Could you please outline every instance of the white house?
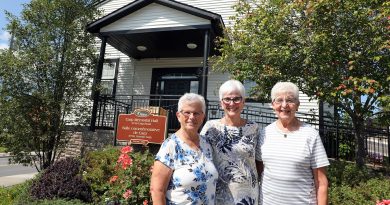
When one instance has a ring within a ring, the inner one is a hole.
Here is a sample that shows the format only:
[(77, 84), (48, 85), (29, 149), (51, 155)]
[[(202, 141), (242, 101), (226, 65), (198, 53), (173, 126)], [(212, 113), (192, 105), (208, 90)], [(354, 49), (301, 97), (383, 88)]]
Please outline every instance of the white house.
[[(178, 97), (186, 92), (193, 92), (201, 94), (209, 101), (208, 118), (217, 118), (222, 115), (218, 110), (218, 88), (225, 80), (229, 79), (229, 74), (216, 72), (209, 68), (208, 57), (212, 55), (218, 55), (214, 41), (219, 36), (223, 36), (223, 29), (233, 24), (228, 18), (236, 14), (232, 6), (239, 0), (107, 0), (103, 0), (96, 5), (105, 13), (101, 18), (89, 24), (86, 30), (97, 36), (100, 55), (95, 83), (101, 83), (103, 90), (94, 94), (94, 102), (91, 129), (113, 128), (115, 121), (115, 116), (119, 113), (130, 112), (137, 107), (148, 106), (159, 106), (169, 110), (173, 118)], [(300, 111), (318, 114), (319, 106), (317, 101), (310, 101), (307, 96), (302, 94), (300, 98), (301, 102)], [(270, 118), (275, 117), (269, 108), (269, 104), (250, 102), (249, 105), (256, 106), (251, 109), (265, 118), (264, 112)], [(171, 121), (170, 129), (175, 129), (175, 122)], [(246, 117), (251, 118), (251, 112)]]

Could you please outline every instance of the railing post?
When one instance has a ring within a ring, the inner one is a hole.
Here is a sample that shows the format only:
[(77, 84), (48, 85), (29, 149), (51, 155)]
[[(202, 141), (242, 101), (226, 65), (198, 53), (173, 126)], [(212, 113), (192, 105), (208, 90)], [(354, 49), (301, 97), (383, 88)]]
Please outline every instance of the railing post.
[(91, 120), (90, 129), (91, 131), (95, 131), (96, 126), (96, 122), (98, 101), (100, 96), (100, 92), (97, 88), (101, 81), (102, 73), (103, 68), (105, 51), (106, 47), (107, 37), (103, 37), (101, 38), (102, 40), (100, 49), (99, 60), (97, 66), (97, 68), (94, 79), (93, 86), (92, 95), (93, 93), (93, 103)]
[(117, 127), (119, 116), (119, 111), (116, 111), (116, 114), (114, 126), (114, 141), (113, 145), (116, 146), (117, 146), (117, 139), (116, 141), (117, 137)]
[(388, 162), (390, 165), (390, 126), (387, 126), (387, 152)]
[(334, 108), (334, 115), (336, 127), (336, 138), (335, 149), (336, 159), (339, 159), (339, 149), (338, 151), (339, 143), (339, 118), (338, 114), (337, 103), (335, 103)]

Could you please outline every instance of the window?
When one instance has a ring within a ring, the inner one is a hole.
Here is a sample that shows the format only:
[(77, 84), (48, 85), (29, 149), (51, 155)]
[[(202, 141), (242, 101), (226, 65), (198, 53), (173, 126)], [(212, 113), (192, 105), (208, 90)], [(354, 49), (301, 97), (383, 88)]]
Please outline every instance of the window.
[(117, 77), (117, 72), (119, 63), (119, 59), (106, 59), (103, 65), (103, 68), (101, 82), (101, 89), (100, 94), (103, 95), (111, 96), (115, 96), (116, 91)]

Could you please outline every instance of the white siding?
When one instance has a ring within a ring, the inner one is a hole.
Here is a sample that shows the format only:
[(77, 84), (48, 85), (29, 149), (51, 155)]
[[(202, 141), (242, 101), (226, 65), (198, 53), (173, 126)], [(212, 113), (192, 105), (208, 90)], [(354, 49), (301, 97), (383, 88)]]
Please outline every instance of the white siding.
[[(232, 7), (238, 0), (176, 0), (176, 1), (189, 5), (202, 9), (221, 15), (225, 24), (225, 26), (227, 26), (231, 25), (231, 20), (228, 19), (236, 13)], [(106, 15), (134, 1), (132, 0), (111, 0), (105, 2), (99, 7), (103, 9), (104, 15)]]
[[(129, 95), (134, 94), (150, 94), (152, 68), (195, 67), (202, 67), (202, 58), (188, 58), (166, 59), (146, 59), (138, 61), (130, 58), (107, 44), (105, 58), (120, 58), (120, 66), (118, 76), (118, 81), (117, 94)], [(169, 26), (196, 25), (200, 23), (205, 23), (205, 20), (200, 18), (164, 7), (158, 4), (152, 4), (122, 19), (117, 22), (105, 27), (104, 29), (125, 30), (120, 24), (126, 24), (126, 29), (137, 29)], [(229, 18), (235, 15), (235, 10), (231, 7), (239, 0), (178, 0), (176, 1), (218, 14), (222, 16), (225, 26), (232, 26), (232, 22)], [(229, 74), (216, 72), (210, 69), (208, 79), (207, 99), (212, 100), (218, 100), (218, 90), (220, 85), (225, 81), (229, 79)], [(318, 100), (309, 100), (309, 97), (301, 93), (300, 98), (301, 104), (298, 112), (310, 113), (314, 113), (318, 114)], [(101, 4), (100, 8), (104, 11), (104, 16), (134, 1), (132, 0), (110, 0)], [(324, 106), (324, 112), (330, 111), (333, 114), (333, 107)], [(100, 47), (100, 42), (99, 40), (97, 46)], [(270, 106), (268, 103), (264, 106)]]
[(101, 32), (113, 31), (128, 30), (134, 30), (156, 28), (179, 27), (197, 25), (208, 25), (212, 23), (210, 21), (196, 16), (190, 15), (187, 13), (183, 12), (173, 9), (154, 3), (153, 3), (139, 10), (128, 15), (109, 25), (102, 28)]
[(114, 11), (120, 8), (125, 6), (130, 3), (134, 1), (135, 0), (109, 0), (111, 1), (106, 1), (99, 5), (99, 8), (101, 8), (103, 12), (103, 15), (106, 15), (113, 12)]
[(231, 20), (229, 20), (230, 17), (235, 15), (235, 11), (233, 7), (236, 3), (239, 0), (176, 0), (179, 2), (196, 7), (202, 9), (221, 15), (223, 19), (225, 26), (230, 26), (231, 24)]

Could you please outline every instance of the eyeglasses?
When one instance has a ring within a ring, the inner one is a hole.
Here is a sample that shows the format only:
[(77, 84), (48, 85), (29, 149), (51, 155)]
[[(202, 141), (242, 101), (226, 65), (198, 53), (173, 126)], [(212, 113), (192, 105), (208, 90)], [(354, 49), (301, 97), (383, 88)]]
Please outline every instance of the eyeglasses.
[(243, 98), (241, 97), (236, 97), (232, 98), (224, 97), (226, 98), (222, 98), (222, 101), (227, 104), (230, 104), (232, 102), (236, 104), (240, 103), (240, 101), (241, 103)]
[(287, 105), (293, 105), (297, 103), (296, 99), (294, 98), (285, 98), (287, 99), (282, 98), (278, 98), (273, 101), (276, 105), (280, 105), (283, 104), (284, 101), (286, 104)]
[(194, 112), (184, 111), (180, 111), (180, 113), (184, 115), (186, 117), (190, 117), (191, 115), (191, 113), (194, 117), (198, 117), (202, 115), (204, 113), (202, 112)]

